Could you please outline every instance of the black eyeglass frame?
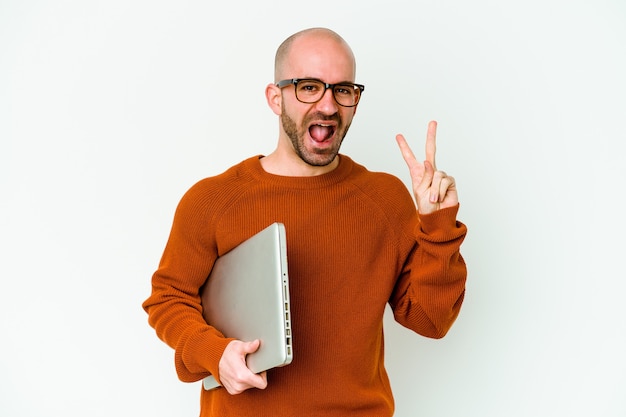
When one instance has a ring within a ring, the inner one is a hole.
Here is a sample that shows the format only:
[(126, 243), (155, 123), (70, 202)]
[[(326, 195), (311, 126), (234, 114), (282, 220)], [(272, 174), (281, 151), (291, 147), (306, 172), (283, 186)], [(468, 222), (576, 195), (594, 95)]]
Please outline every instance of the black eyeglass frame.
[[(327, 83), (321, 80), (313, 78), (294, 78), (292, 79), (287, 79), (279, 81), (275, 85), (280, 88), (283, 88), (287, 86), (292, 84), (296, 87), (295, 91), (296, 95), (296, 99), (301, 102), (307, 104), (313, 104), (321, 100), (328, 89), (332, 91), (334, 100), (340, 105), (344, 107), (355, 107), (359, 102), (362, 94), (366, 86), (360, 84), (348, 82), (343, 82), (332, 84)], [(313, 81), (318, 82), (324, 85), (324, 90), (319, 99), (315, 101), (311, 102), (307, 102), (303, 101), (298, 97), (297, 92), (297, 83), (306, 81)], [(356, 101), (353, 105), (348, 105), (342, 104), (336, 99), (334, 87), (337, 86), (349, 86), (358, 89), (359, 91), (358, 97)]]

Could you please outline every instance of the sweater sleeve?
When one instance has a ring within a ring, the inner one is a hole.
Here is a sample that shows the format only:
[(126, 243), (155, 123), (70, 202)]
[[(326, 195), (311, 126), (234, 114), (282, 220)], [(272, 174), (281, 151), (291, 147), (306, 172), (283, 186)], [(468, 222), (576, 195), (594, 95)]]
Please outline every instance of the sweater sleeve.
[(458, 316), (465, 293), (465, 285), (467, 272), (464, 260), (460, 253), (460, 246), (466, 235), (466, 226), (455, 219), (459, 206), (443, 209), (427, 215), (421, 215), (415, 229), (415, 243), (405, 263), (390, 300), (396, 321), (424, 336), (434, 338), (441, 338), (445, 336)]
[(206, 198), (198, 187), (192, 187), (181, 200), (177, 208), (169, 238), (158, 268), (152, 277), (152, 291), (150, 297), (144, 301), (142, 306), (147, 313), (149, 323), (156, 331), (158, 337), (175, 350), (175, 366), (179, 379), (185, 382), (194, 382), (212, 374), (218, 377), (218, 363), (226, 346), (232, 339), (225, 338), (217, 329), (208, 325), (203, 318), (200, 291), (217, 257), (217, 251), (213, 233), (207, 230), (207, 209)]

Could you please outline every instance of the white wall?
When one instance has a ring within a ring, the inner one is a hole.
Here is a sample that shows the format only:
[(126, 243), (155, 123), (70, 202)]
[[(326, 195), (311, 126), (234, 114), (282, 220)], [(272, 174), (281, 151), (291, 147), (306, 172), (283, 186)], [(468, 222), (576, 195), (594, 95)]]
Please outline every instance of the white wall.
[(404, 132), (421, 155), (427, 120), (439, 120), (438, 166), (457, 178), (462, 204), (460, 216), (470, 229), (463, 251), (469, 266), (467, 299), (456, 325), (444, 340), (427, 340), (386, 320), (388, 363), (397, 402), (397, 416), (626, 416), (626, 328), (623, 311), (625, 223), (622, 217), (625, 171), (622, 154), (626, 137), (626, 4), (622, 1), (390, 1), (238, 2), (215, 6), (203, 1), (0, 1), (0, 416), (192, 416), (198, 413), (199, 384), (183, 384), (176, 379), (172, 351), (155, 337), (139, 304), (149, 295), (149, 281), (164, 247), (176, 202), (195, 180), (218, 173), (247, 156), (274, 150), (277, 123), (264, 101), (263, 89), (272, 79), (273, 54), (280, 41), (297, 30), (312, 26), (331, 26), (349, 41), (358, 57), (358, 81), (368, 86), (343, 151), (373, 169), (395, 173), (408, 184), (408, 175), (394, 141), (396, 132)]

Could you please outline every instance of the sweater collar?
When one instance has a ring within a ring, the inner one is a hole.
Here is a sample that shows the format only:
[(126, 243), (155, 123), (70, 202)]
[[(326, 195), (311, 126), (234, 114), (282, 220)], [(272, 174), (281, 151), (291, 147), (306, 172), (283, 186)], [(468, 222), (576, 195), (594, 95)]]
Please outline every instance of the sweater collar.
[(281, 186), (292, 188), (321, 188), (333, 185), (345, 179), (352, 171), (354, 164), (352, 159), (342, 154), (338, 154), (339, 164), (335, 169), (327, 173), (315, 176), (294, 177), (290, 176), (284, 176), (268, 173), (262, 167), (260, 160), (264, 155), (258, 155), (245, 160), (243, 164), (247, 172), (256, 180)]

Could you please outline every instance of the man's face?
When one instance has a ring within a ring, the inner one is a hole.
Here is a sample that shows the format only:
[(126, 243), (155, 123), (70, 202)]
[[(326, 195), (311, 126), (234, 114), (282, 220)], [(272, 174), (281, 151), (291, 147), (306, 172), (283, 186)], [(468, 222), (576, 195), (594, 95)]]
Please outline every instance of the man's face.
[[(283, 130), (290, 140), (296, 154), (306, 163), (313, 166), (325, 166), (331, 163), (339, 152), (341, 144), (349, 128), (352, 117), (346, 122), (338, 110), (331, 114), (313, 110), (304, 112), (296, 110), (293, 112), (298, 121), (290, 116), (288, 107), (283, 98), (283, 112), (280, 117)], [(310, 108), (316, 104), (309, 104)]]
[[(335, 160), (343, 140), (351, 124), (356, 108), (340, 106), (335, 100), (331, 89), (326, 90), (321, 100), (316, 103), (308, 104), (297, 101), (294, 85), (283, 88), (282, 97), (282, 112), (280, 116), (282, 132), (289, 140), (297, 156), (311, 166), (327, 166)], [(343, 45), (330, 38), (317, 38), (312, 37), (300, 39), (293, 44), (284, 78), (315, 78), (327, 83), (354, 82), (354, 63), (351, 55)]]

